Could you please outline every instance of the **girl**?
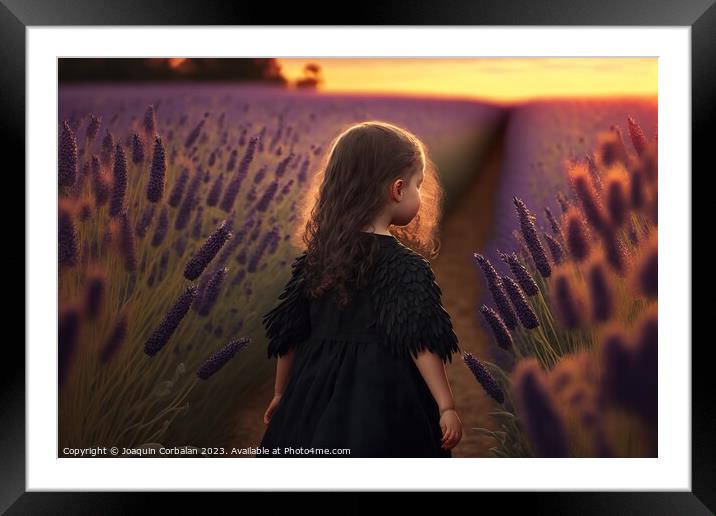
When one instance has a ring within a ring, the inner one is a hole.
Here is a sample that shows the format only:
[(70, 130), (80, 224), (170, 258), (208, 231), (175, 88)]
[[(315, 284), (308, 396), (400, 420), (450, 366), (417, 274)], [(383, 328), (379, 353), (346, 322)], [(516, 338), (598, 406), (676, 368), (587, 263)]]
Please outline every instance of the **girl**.
[(265, 433), (259, 446), (269, 450), (256, 456), (399, 457), (452, 457), (451, 450), (461, 439), (462, 426), (443, 367), (460, 348), (428, 260), (414, 249), (433, 257), (437, 252), (434, 235), (443, 194), (422, 142), (412, 133), (389, 123), (370, 121), (351, 126), (334, 139), (324, 165), (314, 179), (314, 192), (305, 208), (305, 225), (299, 233), (306, 248), (293, 262), (291, 276), (279, 297), (282, 301), (262, 317), (268, 341), (268, 357), (277, 357), (275, 393), (264, 415)]

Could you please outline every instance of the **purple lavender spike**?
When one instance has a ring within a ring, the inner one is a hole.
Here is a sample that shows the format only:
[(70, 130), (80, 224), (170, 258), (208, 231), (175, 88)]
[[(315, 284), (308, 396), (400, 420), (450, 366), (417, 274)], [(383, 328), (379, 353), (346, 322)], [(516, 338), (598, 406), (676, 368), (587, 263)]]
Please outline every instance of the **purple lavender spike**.
[(500, 404), (504, 403), (504, 393), (495, 379), (489, 372), (484, 364), (470, 353), (463, 350), (463, 360), (487, 394)]
[(184, 291), (174, 305), (168, 312), (160, 324), (145, 343), (145, 353), (150, 356), (156, 355), (168, 341), (189, 309), (197, 293), (197, 287), (192, 284)]
[(518, 364), (519, 369), (514, 372), (514, 389), (520, 403), (519, 413), (523, 422), (536, 456), (541, 457), (565, 457), (567, 452), (567, 434), (566, 429), (548, 389), (539, 365), (536, 359), (532, 358)]
[(173, 207), (177, 207), (180, 203), (182, 199), (184, 191), (189, 179), (189, 169), (183, 166), (175, 182), (171, 193), (169, 199), (169, 205)]
[(213, 259), (221, 248), (232, 235), (228, 228), (228, 221), (224, 220), (214, 232), (209, 237), (199, 250), (193, 255), (187, 264), (184, 271), (184, 275), (187, 279), (192, 280), (196, 279)]
[(523, 291), (529, 296), (535, 296), (538, 292), (538, 286), (528, 271), (519, 261), (515, 252), (509, 254), (500, 252), (498, 252), (503, 261), (508, 264), (513, 275), (516, 279)]
[(501, 276), (503, 286), (507, 293), (516, 312), (521, 324), (528, 329), (533, 329), (539, 326), (539, 322), (534, 312), (528, 303), (516, 282), (510, 276)]
[(555, 264), (561, 264), (564, 259), (564, 254), (563, 249), (560, 243), (553, 237), (547, 233), (543, 233), (543, 235), (550, 251), (550, 253)]
[(251, 341), (249, 337), (242, 337), (232, 341), (214, 354), (198, 369), (197, 374), (198, 377), (205, 380), (209, 378), (219, 370), (240, 350), (247, 346)]
[(147, 187), (147, 198), (150, 202), (155, 203), (159, 202), (162, 198), (164, 193), (165, 185), (166, 161), (164, 149), (160, 137), (155, 135), (152, 163), (149, 180)]
[(115, 156), (113, 170), (113, 174), (114, 178), (110, 202), (109, 215), (112, 217), (118, 217), (124, 208), (125, 199), (127, 188), (127, 165), (124, 150), (121, 144), (117, 144), (115, 150)]
[(99, 359), (102, 364), (106, 363), (114, 357), (126, 338), (127, 332), (127, 314), (125, 313), (121, 314), (108, 339), (102, 348), (99, 355)]
[(72, 214), (68, 208), (60, 204), (58, 219), (58, 262), (60, 266), (72, 267), (77, 264), (78, 246), (78, 239)]
[(132, 163), (137, 164), (144, 162), (144, 146), (142, 141), (140, 137), (137, 133), (133, 133), (131, 142), (132, 150)]
[(60, 138), (59, 159), (59, 170), (58, 183), (60, 187), (68, 187), (73, 185), (76, 179), (78, 163), (78, 148), (76, 136), (70, 127), (67, 121), (64, 120)]
[(502, 348), (506, 350), (512, 349), (513, 342), (509, 331), (500, 317), (494, 310), (486, 305), (482, 305), (480, 310), (486, 320), (491, 328), (495, 337), (497, 344)]
[(518, 214), (522, 235), (533, 259), (536, 267), (542, 276), (546, 278), (551, 275), (551, 267), (549, 263), (543, 247), (539, 239), (534, 225), (533, 216), (522, 201), (516, 197), (512, 197)]

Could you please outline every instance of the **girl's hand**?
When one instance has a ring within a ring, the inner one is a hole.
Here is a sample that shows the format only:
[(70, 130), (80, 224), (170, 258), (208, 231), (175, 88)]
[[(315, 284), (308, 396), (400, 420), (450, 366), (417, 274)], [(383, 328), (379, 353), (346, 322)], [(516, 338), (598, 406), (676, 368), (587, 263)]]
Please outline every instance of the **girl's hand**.
[(264, 415), (264, 424), (268, 424), (273, 414), (275, 409), (279, 402), (281, 398), (281, 394), (275, 394), (268, 407)]
[(451, 449), (458, 444), (462, 436), (462, 424), (455, 409), (447, 409), (442, 414), (440, 418), (440, 426), (443, 432), (441, 441), (442, 445), (442, 449), (448, 450)]

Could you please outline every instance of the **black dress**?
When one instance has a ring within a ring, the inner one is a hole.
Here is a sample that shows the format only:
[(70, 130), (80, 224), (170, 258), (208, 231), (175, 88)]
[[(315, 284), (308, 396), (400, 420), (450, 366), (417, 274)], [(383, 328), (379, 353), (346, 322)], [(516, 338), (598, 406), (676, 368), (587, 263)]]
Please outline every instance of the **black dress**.
[[(268, 357), (282, 356), (292, 347), (297, 347), (294, 363), (280, 401), (276, 407), (259, 446), (269, 450), (268, 454), (257, 453), (256, 457), (452, 457), (451, 451), (442, 449), (438, 406), (411, 356), (425, 347), (438, 354), (444, 363), (452, 362), (452, 354), (460, 351), (449, 315), (441, 303), (441, 292), (427, 260), (391, 235), (362, 232), (360, 238), (379, 239), (379, 251), (369, 283), (365, 288), (351, 292), (351, 304), (342, 311), (329, 293), (317, 299), (307, 299), (302, 290), (302, 266), (306, 253), (299, 255), (292, 265), (292, 275), (278, 299), (283, 300), (262, 318), (268, 339)], [(341, 448), (351, 452), (339, 454), (330, 450)]]

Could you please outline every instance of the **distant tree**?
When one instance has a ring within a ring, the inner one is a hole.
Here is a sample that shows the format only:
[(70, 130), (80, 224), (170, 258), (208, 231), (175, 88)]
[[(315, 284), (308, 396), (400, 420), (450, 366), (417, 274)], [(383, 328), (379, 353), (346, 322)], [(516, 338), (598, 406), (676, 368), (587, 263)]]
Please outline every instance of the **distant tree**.
[(285, 86), (288, 82), (282, 74), (277, 60), (272, 58), (189, 58), (183, 59), (171, 58), (60, 58), (58, 65), (58, 79), (60, 83), (79, 82), (115, 82), (130, 81), (134, 82), (183, 81), (243, 81), (266, 82)]
[(303, 69), (303, 77), (295, 81), (295, 86), (300, 89), (308, 88), (312, 88), (314, 89), (324, 82), (322, 75), (322, 70), (319, 64), (315, 63), (307, 63)]

